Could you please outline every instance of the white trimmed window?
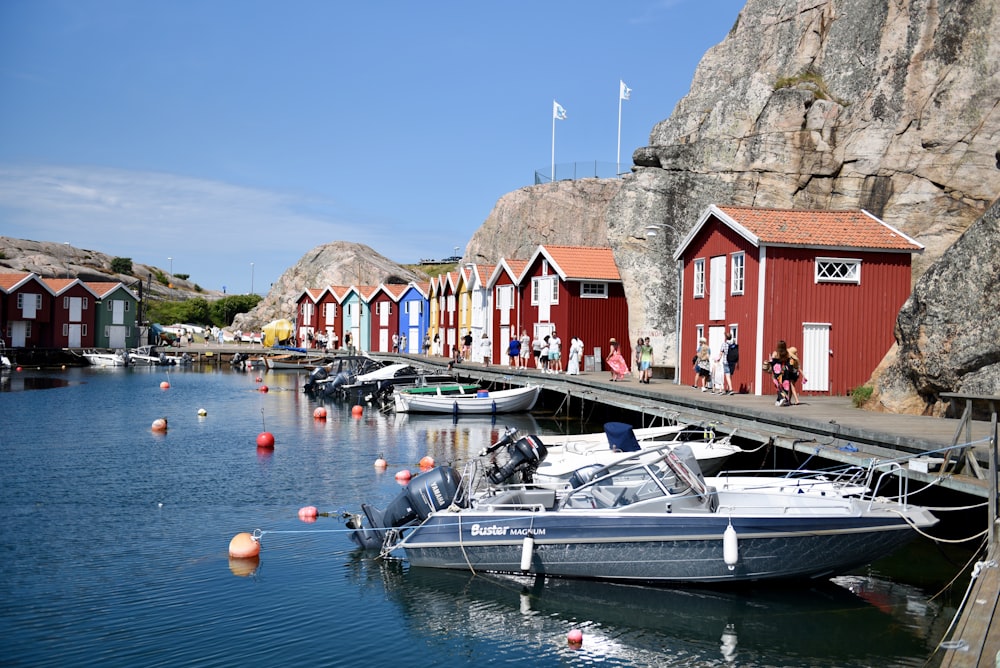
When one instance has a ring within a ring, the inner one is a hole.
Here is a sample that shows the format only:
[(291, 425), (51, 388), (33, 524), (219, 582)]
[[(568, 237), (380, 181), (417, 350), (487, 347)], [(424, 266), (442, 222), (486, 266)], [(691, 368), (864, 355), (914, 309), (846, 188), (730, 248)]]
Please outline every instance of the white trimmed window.
[(819, 283), (824, 282), (860, 284), (861, 278), (861, 259), (827, 258), (817, 257), (815, 263), (815, 281)]
[(693, 296), (696, 298), (703, 298), (705, 295), (705, 262), (704, 258), (694, 260), (693, 265), (694, 276), (693, 285)]
[(581, 298), (608, 298), (608, 284), (603, 282), (583, 282), (581, 285)]
[(740, 295), (744, 294), (745, 284), (745, 252), (732, 253), (731, 272), (731, 295)]

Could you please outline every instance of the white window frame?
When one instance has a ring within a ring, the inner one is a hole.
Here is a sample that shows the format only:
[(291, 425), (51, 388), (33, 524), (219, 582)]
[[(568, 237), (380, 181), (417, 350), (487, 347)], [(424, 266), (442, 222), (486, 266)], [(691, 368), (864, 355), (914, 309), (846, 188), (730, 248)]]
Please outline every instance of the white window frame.
[(600, 298), (607, 299), (609, 295), (608, 284), (605, 282), (582, 282), (580, 290), (580, 298)]
[(705, 293), (706, 267), (704, 258), (699, 258), (693, 261), (693, 270), (694, 274), (693, 281), (693, 298), (705, 298)]
[(814, 275), (816, 283), (834, 283), (861, 284), (861, 270), (862, 260), (858, 258), (816, 257), (814, 265)]
[[(551, 278), (550, 276), (545, 275), (532, 278), (532, 292), (531, 305), (539, 305), (539, 289), (538, 287), (542, 280), (547, 280)], [(549, 281), (552, 286), (551, 296), (549, 304), (551, 305), (555, 305), (559, 304), (559, 279)]]
[(745, 252), (740, 251), (731, 254), (731, 295), (743, 295), (745, 288)]

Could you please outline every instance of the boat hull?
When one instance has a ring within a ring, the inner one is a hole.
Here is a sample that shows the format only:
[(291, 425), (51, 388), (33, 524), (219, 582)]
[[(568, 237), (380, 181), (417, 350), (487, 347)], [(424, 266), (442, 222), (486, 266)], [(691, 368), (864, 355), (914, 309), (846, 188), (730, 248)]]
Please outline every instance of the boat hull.
[(394, 405), (397, 412), (404, 413), (409, 412), (451, 414), (492, 414), (530, 411), (534, 406), (541, 390), (537, 385), (509, 390), (493, 391), (484, 396), (476, 395), (420, 395), (397, 392), (394, 396)]
[[(404, 540), (406, 558), (413, 566), (540, 575), (544, 576), (656, 583), (711, 583), (761, 580), (826, 578), (855, 568), (895, 551), (916, 536), (911, 527), (899, 516), (824, 518), (821, 523), (810, 517), (768, 518), (731, 518), (737, 537), (739, 558), (731, 570), (725, 560), (724, 534), (731, 520), (725, 516), (624, 516), (614, 513), (596, 516), (592, 510), (575, 517), (562, 510), (558, 513), (512, 514), (496, 513), (435, 513)], [(525, 538), (530, 534), (534, 540), (529, 569), (521, 570)], [(928, 525), (936, 521), (929, 515)]]

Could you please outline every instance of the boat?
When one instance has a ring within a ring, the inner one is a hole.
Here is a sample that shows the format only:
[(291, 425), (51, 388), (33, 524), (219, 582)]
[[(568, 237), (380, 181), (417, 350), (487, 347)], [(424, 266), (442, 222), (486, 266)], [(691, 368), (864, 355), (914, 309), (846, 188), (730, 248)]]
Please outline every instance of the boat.
[(10, 370), (12, 366), (11, 360), (9, 358), (6, 354), (6, 345), (4, 340), (0, 338), (0, 371)]
[(127, 352), (123, 350), (118, 350), (111, 352), (103, 352), (95, 350), (88, 350), (81, 353), (81, 354), (91, 366), (102, 367), (124, 367), (130, 364), (129, 356)]
[(531, 486), (531, 475), (548, 453), (540, 437), (528, 435), (471, 461), (463, 473), (449, 466), (418, 474), (383, 511), (362, 503), (362, 513), (347, 515), (351, 538), (363, 548), (379, 549), (382, 557), (405, 559), (410, 566), (653, 584), (713, 584), (776, 580), (827, 579), (886, 556), (938, 522), (929, 510), (908, 503), (905, 493), (893, 502), (882, 498), (779, 493), (770, 489), (721, 489), (708, 485), (688, 444), (662, 449), (653, 460), (640, 450), (629, 455), (633, 460), (575, 477), (567, 488), (559, 490)]
[(359, 375), (363, 375), (384, 368), (385, 364), (366, 355), (337, 355), (326, 365), (318, 366), (311, 371), (304, 385), (305, 392), (324, 397), (347, 397), (341, 390), (345, 386), (354, 383)]
[(479, 389), (474, 393), (445, 394), (441, 393), (421, 392), (416, 388), (412, 391), (401, 391), (393, 394), (394, 407), (397, 412), (413, 412), (451, 414), (455, 415), (466, 414), (494, 414), (514, 412), (530, 411), (536, 402), (540, 392), (540, 386), (528, 385), (528, 386), (496, 391)]
[(289, 353), (280, 355), (270, 355), (265, 358), (265, 364), (267, 369), (276, 371), (281, 370), (306, 371), (311, 371), (317, 367), (330, 363), (334, 357), (323, 354), (297, 354)]
[(712, 429), (688, 425), (670, 425), (634, 429), (628, 424), (617, 422), (605, 423), (605, 431), (587, 434), (544, 437), (549, 456), (540, 465), (534, 476), (534, 484), (562, 486), (576, 470), (586, 466), (607, 466), (626, 458), (628, 453), (642, 449), (647, 450), (654, 456), (660, 447), (685, 442), (690, 446), (704, 475), (713, 475), (721, 470), (727, 460), (733, 455), (744, 451), (731, 442), (732, 434), (720, 438)]

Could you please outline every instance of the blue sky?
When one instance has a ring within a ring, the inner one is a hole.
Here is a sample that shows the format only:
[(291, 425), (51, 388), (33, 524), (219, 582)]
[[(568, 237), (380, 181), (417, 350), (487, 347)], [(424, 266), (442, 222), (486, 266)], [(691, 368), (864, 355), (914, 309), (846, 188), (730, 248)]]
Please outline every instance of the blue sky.
[(206, 289), (259, 293), (316, 245), (341, 240), (361, 242), (401, 264), (460, 253), (502, 195), (533, 183), (535, 170), (551, 171), (553, 99), (567, 110), (554, 131), (557, 173), (570, 162), (616, 163), (620, 79), (633, 91), (622, 105), (621, 160), (627, 167), (634, 149), (647, 144), (652, 125), (668, 116), (689, 87), (695, 67), (707, 49), (723, 40), (744, 4), (743, 0), (667, 0), (543, 2), (413, 1), (370, 2), (221, 0), (3, 0), (0, 4), (0, 235), (59, 242), (152, 264), (186, 274)]

